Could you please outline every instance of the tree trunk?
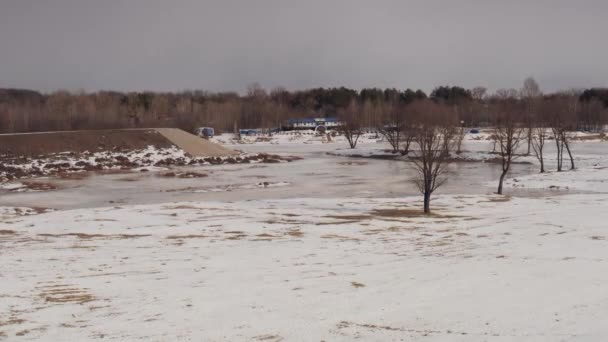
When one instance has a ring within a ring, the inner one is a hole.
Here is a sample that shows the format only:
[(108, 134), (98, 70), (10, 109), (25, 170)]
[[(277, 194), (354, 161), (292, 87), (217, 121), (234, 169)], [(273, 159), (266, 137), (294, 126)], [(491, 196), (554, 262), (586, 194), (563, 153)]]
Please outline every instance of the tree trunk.
[(562, 167), (563, 151), (563, 145), (560, 139), (556, 137), (557, 160), (557, 172), (562, 171)]
[(504, 170), (506, 171), (503, 171), (500, 177), (497, 193), (497, 194), (502, 195), (503, 193), (503, 185), (504, 179), (508, 171), (509, 170)]
[(404, 148), (402, 155), (408, 155), (409, 153), (409, 151), (411, 140), (407, 139), (409, 140), (406, 140)]
[[(569, 145), (565, 139), (564, 140), (564, 146), (565, 146), (569, 156), (571, 164), (571, 170), (575, 169), (575, 165), (574, 163), (573, 156), (569, 147)], [(563, 149), (562, 152), (563, 154)]]
[(528, 129), (527, 144), (527, 155), (530, 155), (531, 151), (532, 132), (532, 129), (530, 128)]
[(544, 173), (545, 172), (544, 165), (544, 160), (542, 154), (542, 153), (541, 151), (540, 158), (540, 173)]
[(430, 199), (431, 195), (429, 191), (425, 191), (424, 196), (424, 213), (426, 214), (430, 214)]

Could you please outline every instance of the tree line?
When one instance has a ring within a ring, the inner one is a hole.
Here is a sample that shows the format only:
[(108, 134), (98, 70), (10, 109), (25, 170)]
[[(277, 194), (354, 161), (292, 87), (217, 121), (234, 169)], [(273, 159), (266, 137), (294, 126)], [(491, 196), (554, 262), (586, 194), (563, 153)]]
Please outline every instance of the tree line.
[[(499, 90), (494, 94), (488, 94), (484, 87), (469, 89), (456, 86), (439, 86), (427, 95), (423, 90), (366, 88), (359, 91), (343, 87), (337, 88), (322, 88), (294, 91), (278, 88), (268, 91), (255, 83), (249, 87), (247, 93), (243, 95), (231, 92), (214, 93), (197, 90), (178, 92), (127, 92), (101, 91), (92, 93), (60, 91), (44, 94), (32, 90), (12, 89), (0, 89), (0, 132), (5, 133), (68, 130), (154, 127), (178, 127), (189, 131), (200, 126), (211, 126), (219, 131), (230, 132), (237, 128), (279, 128), (288, 118), (355, 116), (360, 125), (371, 128), (393, 123), (404, 112), (406, 107), (414, 102), (428, 100), (451, 107), (454, 115), (467, 126), (490, 126), (496, 119), (496, 113), (487, 108), (497, 98), (506, 97), (521, 98), (526, 97), (522, 90), (508, 89)], [(594, 130), (604, 125), (608, 119), (605, 109), (608, 105), (608, 90), (591, 88), (583, 91), (573, 91), (535, 96), (542, 102), (557, 98), (565, 98), (577, 104), (576, 115), (571, 125), (578, 129)]]

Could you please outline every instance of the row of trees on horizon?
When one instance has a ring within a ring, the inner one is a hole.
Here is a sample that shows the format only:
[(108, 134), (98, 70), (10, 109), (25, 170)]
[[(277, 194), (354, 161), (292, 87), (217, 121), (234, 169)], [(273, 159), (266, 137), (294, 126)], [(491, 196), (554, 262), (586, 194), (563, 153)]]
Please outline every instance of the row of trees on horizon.
[(324, 117), (339, 116), (362, 127), (381, 127), (385, 125), (394, 125), (406, 116), (407, 108), (417, 102), (431, 102), (450, 108), (454, 120), (466, 126), (492, 126), (499, 117), (494, 105), (505, 101), (518, 104), (517, 117), (529, 126), (531, 120), (546, 120), (547, 112), (553, 110), (563, 111), (563, 105), (569, 108), (567, 118), (569, 129), (597, 130), (608, 123), (608, 89), (594, 88), (543, 94), (535, 79), (528, 78), (520, 89), (501, 89), (493, 93), (488, 93), (486, 88), (478, 87), (471, 89), (455, 86), (439, 86), (428, 95), (423, 90), (366, 88), (359, 91), (343, 87), (337, 88), (319, 88), (297, 91), (289, 91), (283, 88), (276, 88), (269, 92), (257, 84), (251, 85), (245, 95), (234, 93), (213, 93), (201, 91), (186, 91), (173, 93), (100, 91), (94, 93), (59, 91), (47, 94), (29, 90), (13, 89), (0, 89), (0, 132), (5, 133), (68, 130), (157, 127), (176, 127), (191, 131), (198, 126), (210, 126), (219, 131), (232, 131), (236, 128), (278, 128), (289, 118)]

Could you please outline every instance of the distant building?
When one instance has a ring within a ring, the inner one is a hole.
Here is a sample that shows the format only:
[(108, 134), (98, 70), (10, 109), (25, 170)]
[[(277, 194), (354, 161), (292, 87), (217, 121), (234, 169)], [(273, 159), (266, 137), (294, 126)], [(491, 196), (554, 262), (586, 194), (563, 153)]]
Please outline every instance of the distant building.
[(335, 128), (341, 125), (341, 123), (337, 118), (333, 117), (326, 118), (308, 118), (290, 119), (285, 122), (282, 128), (287, 131), (294, 130), (309, 130), (330, 129)]

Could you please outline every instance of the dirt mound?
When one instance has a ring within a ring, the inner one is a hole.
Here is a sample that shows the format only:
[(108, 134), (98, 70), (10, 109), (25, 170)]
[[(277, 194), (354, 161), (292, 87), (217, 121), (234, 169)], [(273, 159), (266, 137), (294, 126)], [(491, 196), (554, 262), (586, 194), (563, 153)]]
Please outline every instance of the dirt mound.
[(238, 152), (228, 149), (220, 145), (210, 142), (207, 140), (186, 132), (182, 130), (174, 128), (159, 128), (157, 131), (178, 147), (185, 151), (188, 154), (193, 157), (214, 157), (238, 155)]
[(66, 152), (83, 153), (81, 152), (119, 151), (143, 149), (150, 145), (160, 148), (167, 148), (174, 145), (154, 129), (131, 129), (129, 130), (93, 130), (54, 132), (11, 134), (0, 134), (0, 155), (10, 157), (24, 156), (28, 157)]
[(158, 129), (135, 129), (93, 130), (12, 134), (0, 134), (0, 156), (9, 157), (17, 157), (21, 156), (30, 157), (55, 154), (65, 152), (81, 153), (87, 151), (92, 152), (142, 150), (149, 146), (153, 146), (157, 148), (169, 148), (175, 145), (194, 157), (215, 157), (237, 155), (238, 153), (178, 129), (168, 128), (160, 128)]

